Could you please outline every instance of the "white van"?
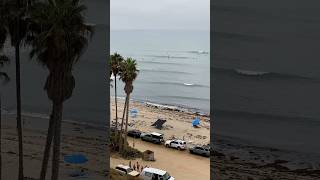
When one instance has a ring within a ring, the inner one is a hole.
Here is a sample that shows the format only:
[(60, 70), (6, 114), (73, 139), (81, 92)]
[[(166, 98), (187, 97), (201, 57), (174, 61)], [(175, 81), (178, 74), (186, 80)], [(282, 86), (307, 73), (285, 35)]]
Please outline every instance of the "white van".
[(140, 177), (144, 180), (174, 180), (175, 178), (171, 176), (170, 175), (168, 172), (158, 169), (154, 168), (144, 168), (142, 172), (140, 173)]
[(133, 170), (133, 169), (128, 166), (127, 166), (120, 164), (121, 165), (117, 165), (116, 168), (115, 168), (118, 173), (122, 175), (126, 175), (135, 177), (139, 176), (140, 173), (136, 171)]

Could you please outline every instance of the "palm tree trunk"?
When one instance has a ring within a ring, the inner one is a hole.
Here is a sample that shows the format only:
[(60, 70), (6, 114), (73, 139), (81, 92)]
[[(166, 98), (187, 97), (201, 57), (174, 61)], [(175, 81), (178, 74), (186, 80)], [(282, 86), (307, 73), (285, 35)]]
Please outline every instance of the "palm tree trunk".
[(124, 107), (122, 119), (121, 125), (121, 129), (119, 135), (119, 144), (120, 152), (122, 151), (123, 147), (123, 137), (122, 139), (123, 132), (124, 118), (126, 113), (127, 103), (127, 98), (126, 96)]
[[(115, 142), (118, 142), (118, 136), (120, 136), (118, 132), (118, 115), (117, 110), (118, 112), (117, 107), (117, 82), (116, 75), (114, 75), (115, 79), (115, 100), (116, 114), (116, 123), (115, 130), (116, 128), (115, 133)], [(118, 145), (119, 147), (119, 144)]]
[(54, 137), (54, 126), (55, 120), (54, 116), (56, 113), (56, 106), (53, 106), (52, 111), (52, 113), (50, 117), (49, 127), (48, 127), (46, 143), (45, 148), (42, 164), (40, 176), (40, 180), (45, 180), (46, 176), (47, 168), (50, 155), (50, 151), (53, 137)]
[(129, 115), (128, 117), (129, 111), (129, 106), (130, 98), (130, 94), (128, 94), (127, 97), (127, 109), (126, 120), (125, 131), (124, 146), (126, 150), (127, 146), (127, 135), (128, 121)]
[(2, 109), (1, 98), (1, 93), (0, 96), (0, 180), (2, 179), (2, 145), (1, 147), (2, 139), (2, 111), (1, 107)]
[(19, 180), (23, 180), (24, 177), (23, 172), (23, 145), (22, 134), (22, 130), (21, 111), (21, 99), (20, 80), (20, 58), (19, 45), (16, 45), (15, 49), (16, 55), (16, 88), (17, 106), (17, 128), (18, 134), (19, 152)]
[(55, 124), (54, 125), (53, 147), (53, 151), (52, 168), (52, 173), (51, 180), (58, 180), (59, 172), (60, 151), (61, 135), (61, 125), (62, 117), (63, 103), (61, 102), (59, 103), (54, 103), (55, 109), (56, 107), (56, 112), (53, 113), (56, 114), (52, 117), (54, 117)]
[(116, 77), (117, 79), (116, 75), (117, 74), (114, 75), (115, 79), (115, 101), (116, 115), (116, 127), (115, 125), (116, 130), (116, 134), (117, 136), (118, 126), (118, 120), (117, 105), (117, 81)]
[[(23, 166), (23, 143), (22, 136), (21, 109), (21, 95), (20, 84), (21, 86), (20, 79), (20, 35), (19, 30), (20, 22), (20, 16), (18, 16), (16, 20), (16, 26), (15, 53), (16, 73), (16, 88), (17, 108), (17, 129), (18, 133), (19, 151), (19, 174), (18, 178), (19, 180), (23, 180), (24, 179)], [(20, 0), (17, 0), (17, 8), (20, 9)]]
[(122, 119), (120, 132), (121, 134), (123, 130), (124, 120), (125, 115), (126, 111), (127, 103), (127, 98), (126, 96), (124, 107)]

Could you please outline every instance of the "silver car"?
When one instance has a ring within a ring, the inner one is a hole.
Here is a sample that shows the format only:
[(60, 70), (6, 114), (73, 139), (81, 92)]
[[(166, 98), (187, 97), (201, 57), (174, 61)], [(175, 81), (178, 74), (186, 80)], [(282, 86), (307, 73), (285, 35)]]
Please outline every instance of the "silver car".
[(192, 154), (202, 155), (203, 156), (210, 157), (210, 147), (208, 146), (202, 146), (196, 145), (198, 146), (194, 146), (189, 149), (189, 152)]

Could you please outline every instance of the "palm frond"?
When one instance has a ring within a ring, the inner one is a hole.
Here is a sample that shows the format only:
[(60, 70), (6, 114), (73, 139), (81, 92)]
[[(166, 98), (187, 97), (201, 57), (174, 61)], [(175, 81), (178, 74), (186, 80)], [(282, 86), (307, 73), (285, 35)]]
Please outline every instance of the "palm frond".
[(36, 4), (32, 10), (31, 15), (33, 21), (30, 26), (30, 32), (28, 37), (29, 43), (33, 48), (32, 53), (30, 53), (30, 57), (35, 57), (48, 67), (58, 63), (73, 64), (77, 62), (84, 51), (87, 48), (89, 36), (93, 35), (93, 27), (84, 23), (84, 18), (82, 14), (87, 8), (78, 1), (72, 0), (51, 0), (49, 3), (43, 2)]
[(120, 54), (116, 53), (115, 53), (111, 55), (110, 58), (110, 63), (111, 71), (114, 75), (118, 75), (118, 74), (120, 70), (120, 66), (121, 64), (124, 60), (124, 59)]
[(2, 67), (6, 64), (9, 64), (10, 60), (7, 56), (3, 55), (0, 55), (0, 67)]
[(4, 72), (0, 72), (0, 79), (4, 80), (1, 82), (4, 83), (4, 84), (10, 81), (10, 79), (8, 75), (6, 75), (8, 74)]
[(137, 68), (136, 60), (135, 60), (131, 58), (127, 58), (122, 64), (121, 62), (120, 69), (120, 73), (119, 71), (120, 78), (123, 82), (127, 83), (128, 82), (133, 82), (136, 78), (139, 72), (139, 70)]

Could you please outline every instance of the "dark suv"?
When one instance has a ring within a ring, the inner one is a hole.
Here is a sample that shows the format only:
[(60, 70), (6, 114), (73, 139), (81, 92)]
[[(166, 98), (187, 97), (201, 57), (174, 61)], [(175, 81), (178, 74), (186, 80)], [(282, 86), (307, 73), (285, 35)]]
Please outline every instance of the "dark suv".
[(140, 138), (141, 132), (142, 131), (136, 130), (129, 130), (127, 134), (128, 136), (136, 138)]

